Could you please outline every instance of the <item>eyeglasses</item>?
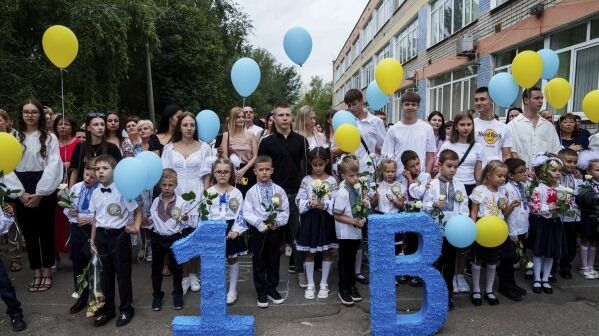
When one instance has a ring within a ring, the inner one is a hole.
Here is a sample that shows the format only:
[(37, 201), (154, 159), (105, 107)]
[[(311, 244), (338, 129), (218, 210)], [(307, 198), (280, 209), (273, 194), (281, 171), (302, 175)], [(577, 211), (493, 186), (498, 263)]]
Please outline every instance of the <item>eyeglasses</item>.
[(523, 170), (517, 170), (513, 172), (516, 174), (523, 174), (527, 172), (527, 170), (525, 169), (521, 169)]
[(34, 110), (24, 110), (22, 111), (23, 115), (32, 116), (36, 116), (40, 114), (40, 111)]
[(88, 113), (87, 116), (89, 118), (94, 118), (96, 117), (103, 118), (107, 115), (105, 113), (99, 112), (90, 112), (92, 113)]
[(218, 171), (214, 171), (215, 176), (216, 175), (225, 176), (231, 174), (231, 171), (227, 170), (226, 171), (216, 170)]

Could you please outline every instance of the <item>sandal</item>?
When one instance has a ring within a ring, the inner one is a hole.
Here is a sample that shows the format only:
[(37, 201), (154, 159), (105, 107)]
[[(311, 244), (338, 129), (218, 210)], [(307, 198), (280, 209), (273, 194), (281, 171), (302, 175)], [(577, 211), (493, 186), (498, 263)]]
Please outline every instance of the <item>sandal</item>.
[(11, 260), (10, 259), (10, 263), (9, 270), (12, 272), (17, 272), (21, 270), (22, 268), (22, 266), (18, 260), (13, 260), (15, 259)]
[[(43, 277), (39, 276), (34, 276), (33, 280), (32, 281), (28, 287), (28, 292), (38, 292), (40, 288)], [(39, 283), (38, 281), (39, 278)]]
[[(46, 276), (48, 277), (43, 277), (37, 292), (44, 292), (52, 288), (53, 281), (52, 280), (52, 276)], [(47, 280), (51, 281), (50, 282), (48, 285)]]

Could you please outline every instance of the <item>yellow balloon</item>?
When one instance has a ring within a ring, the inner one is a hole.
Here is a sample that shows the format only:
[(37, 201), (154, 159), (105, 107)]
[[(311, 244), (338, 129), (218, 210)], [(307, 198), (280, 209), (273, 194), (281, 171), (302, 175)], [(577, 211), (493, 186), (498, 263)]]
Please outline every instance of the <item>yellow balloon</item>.
[(4, 175), (6, 175), (14, 171), (17, 166), (22, 158), (23, 150), (20, 141), (10, 134), (6, 133), (0, 132), (0, 158), (2, 158), (0, 161), (0, 171), (2, 171)]
[(512, 63), (512, 74), (518, 84), (524, 88), (531, 88), (538, 82), (541, 77), (543, 69), (543, 61), (541, 56), (537, 53), (531, 50), (527, 50), (517, 54)]
[(337, 129), (334, 134), (334, 139), (336, 144), (339, 148), (345, 152), (350, 153), (356, 151), (359, 147), (361, 143), (360, 133), (357, 127), (353, 125), (349, 124), (341, 124)]
[(584, 98), (582, 102), (582, 107), (583, 111), (589, 120), (595, 123), (599, 123), (599, 90), (593, 90), (587, 94)]
[(56, 25), (48, 28), (43, 35), (42, 42), (43, 49), (46, 55), (55, 66), (61, 69), (65, 69), (73, 62), (77, 55), (78, 51), (78, 41), (74, 33), (67, 27), (60, 25)]
[(568, 102), (571, 96), (572, 90), (570, 83), (566, 80), (562, 78), (554, 78), (548, 82), (544, 89), (545, 98), (550, 105), (557, 109), (563, 108)]
[(477, 233), (476, 242), (480, 245), (485, 247), (490, 248), (496, 247), (504, 243), (508, 237), (508, 227), (505, 221), (497, 216), (485, 216), (476, 222), (477, 229)]
[(380, 89), (386, 94), (389, 95), (393, 94), (400, 86), (403, 80), (403, 68), (400, 62), (394, 59), (390, 58), (386, 58), (378, 63), (375, 69), (375, 80)]

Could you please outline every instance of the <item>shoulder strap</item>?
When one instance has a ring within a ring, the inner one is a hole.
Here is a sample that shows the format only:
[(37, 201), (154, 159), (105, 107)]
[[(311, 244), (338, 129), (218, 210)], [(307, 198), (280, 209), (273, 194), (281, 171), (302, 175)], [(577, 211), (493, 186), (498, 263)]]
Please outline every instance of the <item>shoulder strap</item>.
[(460, 167), (463, 162), (464, 162), (469, 153), (473, 147), (475, 143), (473, 142), (472, 142), (465, 153), (461, 159), (458, 164), (458, 167)]
[(369, 156), (371, 154), (369, 149), (363, 138), (360, 135), (360, 140), (362, 145), (366, 151)]

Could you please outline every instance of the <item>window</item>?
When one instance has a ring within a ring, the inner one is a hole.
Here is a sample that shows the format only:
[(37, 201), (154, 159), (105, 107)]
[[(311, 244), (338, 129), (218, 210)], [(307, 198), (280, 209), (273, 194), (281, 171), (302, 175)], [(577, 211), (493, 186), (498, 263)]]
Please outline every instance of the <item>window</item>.
[(491, 8), (494, 8), (508, 2), (509, 1), (511, 0), (491, 0)]
[(392, 16), (393, 10), (393, 5), (394, 0), (383, 0), (382, 2), (381, 0), (381, 5), (379, 6), (377, 14), (378, 14), (378, 18), (377, 22), (378, 24), (377, 31), (381, 29), (390, 18)]
[(474, 97), (474, 92), (476, 89), (476, 74), (473, 68), (463, 68), (441, 75), (430, 80), (429, 97), (429, 111), (440, 111), (445, 116), (446, 120), (451, 120), (455, 113), (472, 108)]
[(383, 48), (381, 50), (376, 57), (377, 63), (386, 58), (391, 58), (392, 56), (391, 50), (391, 46), (392, 45), (388, 44)]
[(374, 81), (374, 66), (372, 61), (370, 61), (366, 64), (365, 64), (362, 70), (362, 82), (366, 87), (373, 79)]
[(550, 40), (551, 42), (549, 47), (553, 50), (557, 50), (569, 47), (586, 41), (587, 24), (585, 23), (577, 26), (557, 33), (551, 36)]
[(479, 14), (479, 0), (437, 0), (431, 4), (430, 20), (431, 24), (430, 29), (430, 36), (431, 46), (446, 38), (478, 18)]
[(395, 52), (396, 57), (402, 64), (417, 56), (417, 38), (418, 32), (417, 19), (410, 24), (398, 35), (396, 39)]

